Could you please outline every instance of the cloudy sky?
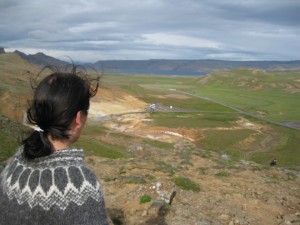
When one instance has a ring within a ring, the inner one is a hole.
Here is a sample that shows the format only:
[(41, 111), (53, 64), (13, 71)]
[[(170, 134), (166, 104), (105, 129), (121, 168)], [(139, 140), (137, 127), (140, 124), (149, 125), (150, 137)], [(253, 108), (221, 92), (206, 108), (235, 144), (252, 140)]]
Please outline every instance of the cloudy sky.
[(300, 0), (294, 0), (0, 0), (0, 47), (4, 47), (6, 51), (20, 50), (28, 54), (33, 54), (40, 52), (65, 60), (69, 57), (76, 61), (94, 62), (98, 60), (117, 59), (211, 59), (234, 60), (291, 60), (300, 59)]

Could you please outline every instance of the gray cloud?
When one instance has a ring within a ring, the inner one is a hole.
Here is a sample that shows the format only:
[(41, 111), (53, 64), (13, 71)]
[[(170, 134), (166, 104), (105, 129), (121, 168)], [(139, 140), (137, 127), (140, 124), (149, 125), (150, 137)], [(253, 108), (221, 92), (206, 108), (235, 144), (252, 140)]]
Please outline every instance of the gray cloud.
[(0, 5), (0, 45), (10, 50), (17, 49), (31, 54), (42, 51), (55, 57), (61, 58), (67, 55), (75, 60), (86, 61), (94, 61), (106, 59), (140, 59), (161, 58), (200, 59), (205, 58), (239, 60), (288, 60), (299, 59), (300, 45), (298, 39), (300, 32), (300, 2), (292, 0), (226, 0), (222, 1), (214, 0), (118, 0), (114, 1), (106, 0), (88, 0), (84, 1), (62, 0), (1, 0)]

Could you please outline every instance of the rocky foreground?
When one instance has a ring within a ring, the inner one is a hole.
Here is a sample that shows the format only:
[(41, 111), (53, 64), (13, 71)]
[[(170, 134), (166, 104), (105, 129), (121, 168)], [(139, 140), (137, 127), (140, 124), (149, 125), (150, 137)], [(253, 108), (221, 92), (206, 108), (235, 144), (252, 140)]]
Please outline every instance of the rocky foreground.
[[(188, 142), (177, 142), (172, 150), (167, 150), (153, 147), (145, 144), (133, 143), (129, 150), (135, 157), (123, 159), (108, 159), (91, 156), (86, 158), (88, 163), (96, 173), (101, 182), (105, 195), (107, 210), (114, 224), (145, 225), (237, 225), (277, 225), (300, 224), (300, 173), (280, 168), (280, 161), (278, 166), (272, 167), (242, 160), (236, 160), (228, 156), (205, 151), (196, 147), (192, 143)], [(148, 201), (143, 202), (140, 197), (147, 195)], [(172, 194), (172, 203), (169, 202)]]

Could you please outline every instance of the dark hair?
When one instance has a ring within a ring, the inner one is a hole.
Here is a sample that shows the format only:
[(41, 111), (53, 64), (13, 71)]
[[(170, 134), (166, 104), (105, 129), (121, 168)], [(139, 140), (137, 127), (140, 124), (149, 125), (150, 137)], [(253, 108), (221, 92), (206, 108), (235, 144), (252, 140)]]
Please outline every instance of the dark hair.
[(26, 157), (31, 159), (39, 157), (46, 156), (51, 154), (51, 144), (48, 138), (50, 134), (53, 139), (64, 140), (69, 139), (67, 132), (78, 111), (82, 111), (86, 114), (88, 113), (89, 105), (90, 104), (89, 99), (97, 93), (99, 78), (98, 76), (96, 88), (92, 89), (89, 81), (86, 76), (84, 77), (82, 72), (77, 72), (77, 67), (73, 66), (71, 72), (59, 72), (57, 71), (53, 72), (53, 68), (50, 68), (52, 73), (43, 79), (38, 85), (35, 90), (34, 96), (29, 108), (27, 111), (27, 119), (30, 124), (38, 126), (41, 130), (40, 131), (36, 130), (31, 133), (29, 137), (23, 140), (24, 149), (24, 153)]

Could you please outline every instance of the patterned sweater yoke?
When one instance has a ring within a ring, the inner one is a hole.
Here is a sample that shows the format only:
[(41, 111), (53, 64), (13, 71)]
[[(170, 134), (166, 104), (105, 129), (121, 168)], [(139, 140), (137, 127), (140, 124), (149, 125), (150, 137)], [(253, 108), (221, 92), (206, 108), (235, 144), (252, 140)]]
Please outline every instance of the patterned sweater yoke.
[[(102, 217), (102, 222), (94, 223), (86, 221), (86, 224), (108, 224), (106, 218), (104, 202), (101, 188), (97, 178), (93, 172), (88, 168), (84, 161), (83, 149), (69, 149), (57, 151), (48, 156), (35, 159), (29, 160), (24, 157), (23, 149), (21, 147), (1, 174), (0, 204), (5, 204), (9, 207), (11, 205), (16, 205), (29, 219), (28, 215), (35, 215), (35, 219), (39, 220), (38, 214), (42, 214), (51, 215), (54, 211), (56, 218), (64, 217), (69, 218), (73, 216), (65, 215), (74, 210), (80, 211), (84, 212), (84, 216), (89, 220), (87, 210), (95, 210), (95, 214), (99, 213), (99, 221)], [(76, 221), (67, 221), (60, 224), (76, 224)], [(85, 211), (84, 207), (92, 207), (88, 204), (93, 204), (92, 209), (88, 208)], [(91, 221), (95, 219), (91, 217)], [(57, 216), (57, 213), (62, 215)]]

